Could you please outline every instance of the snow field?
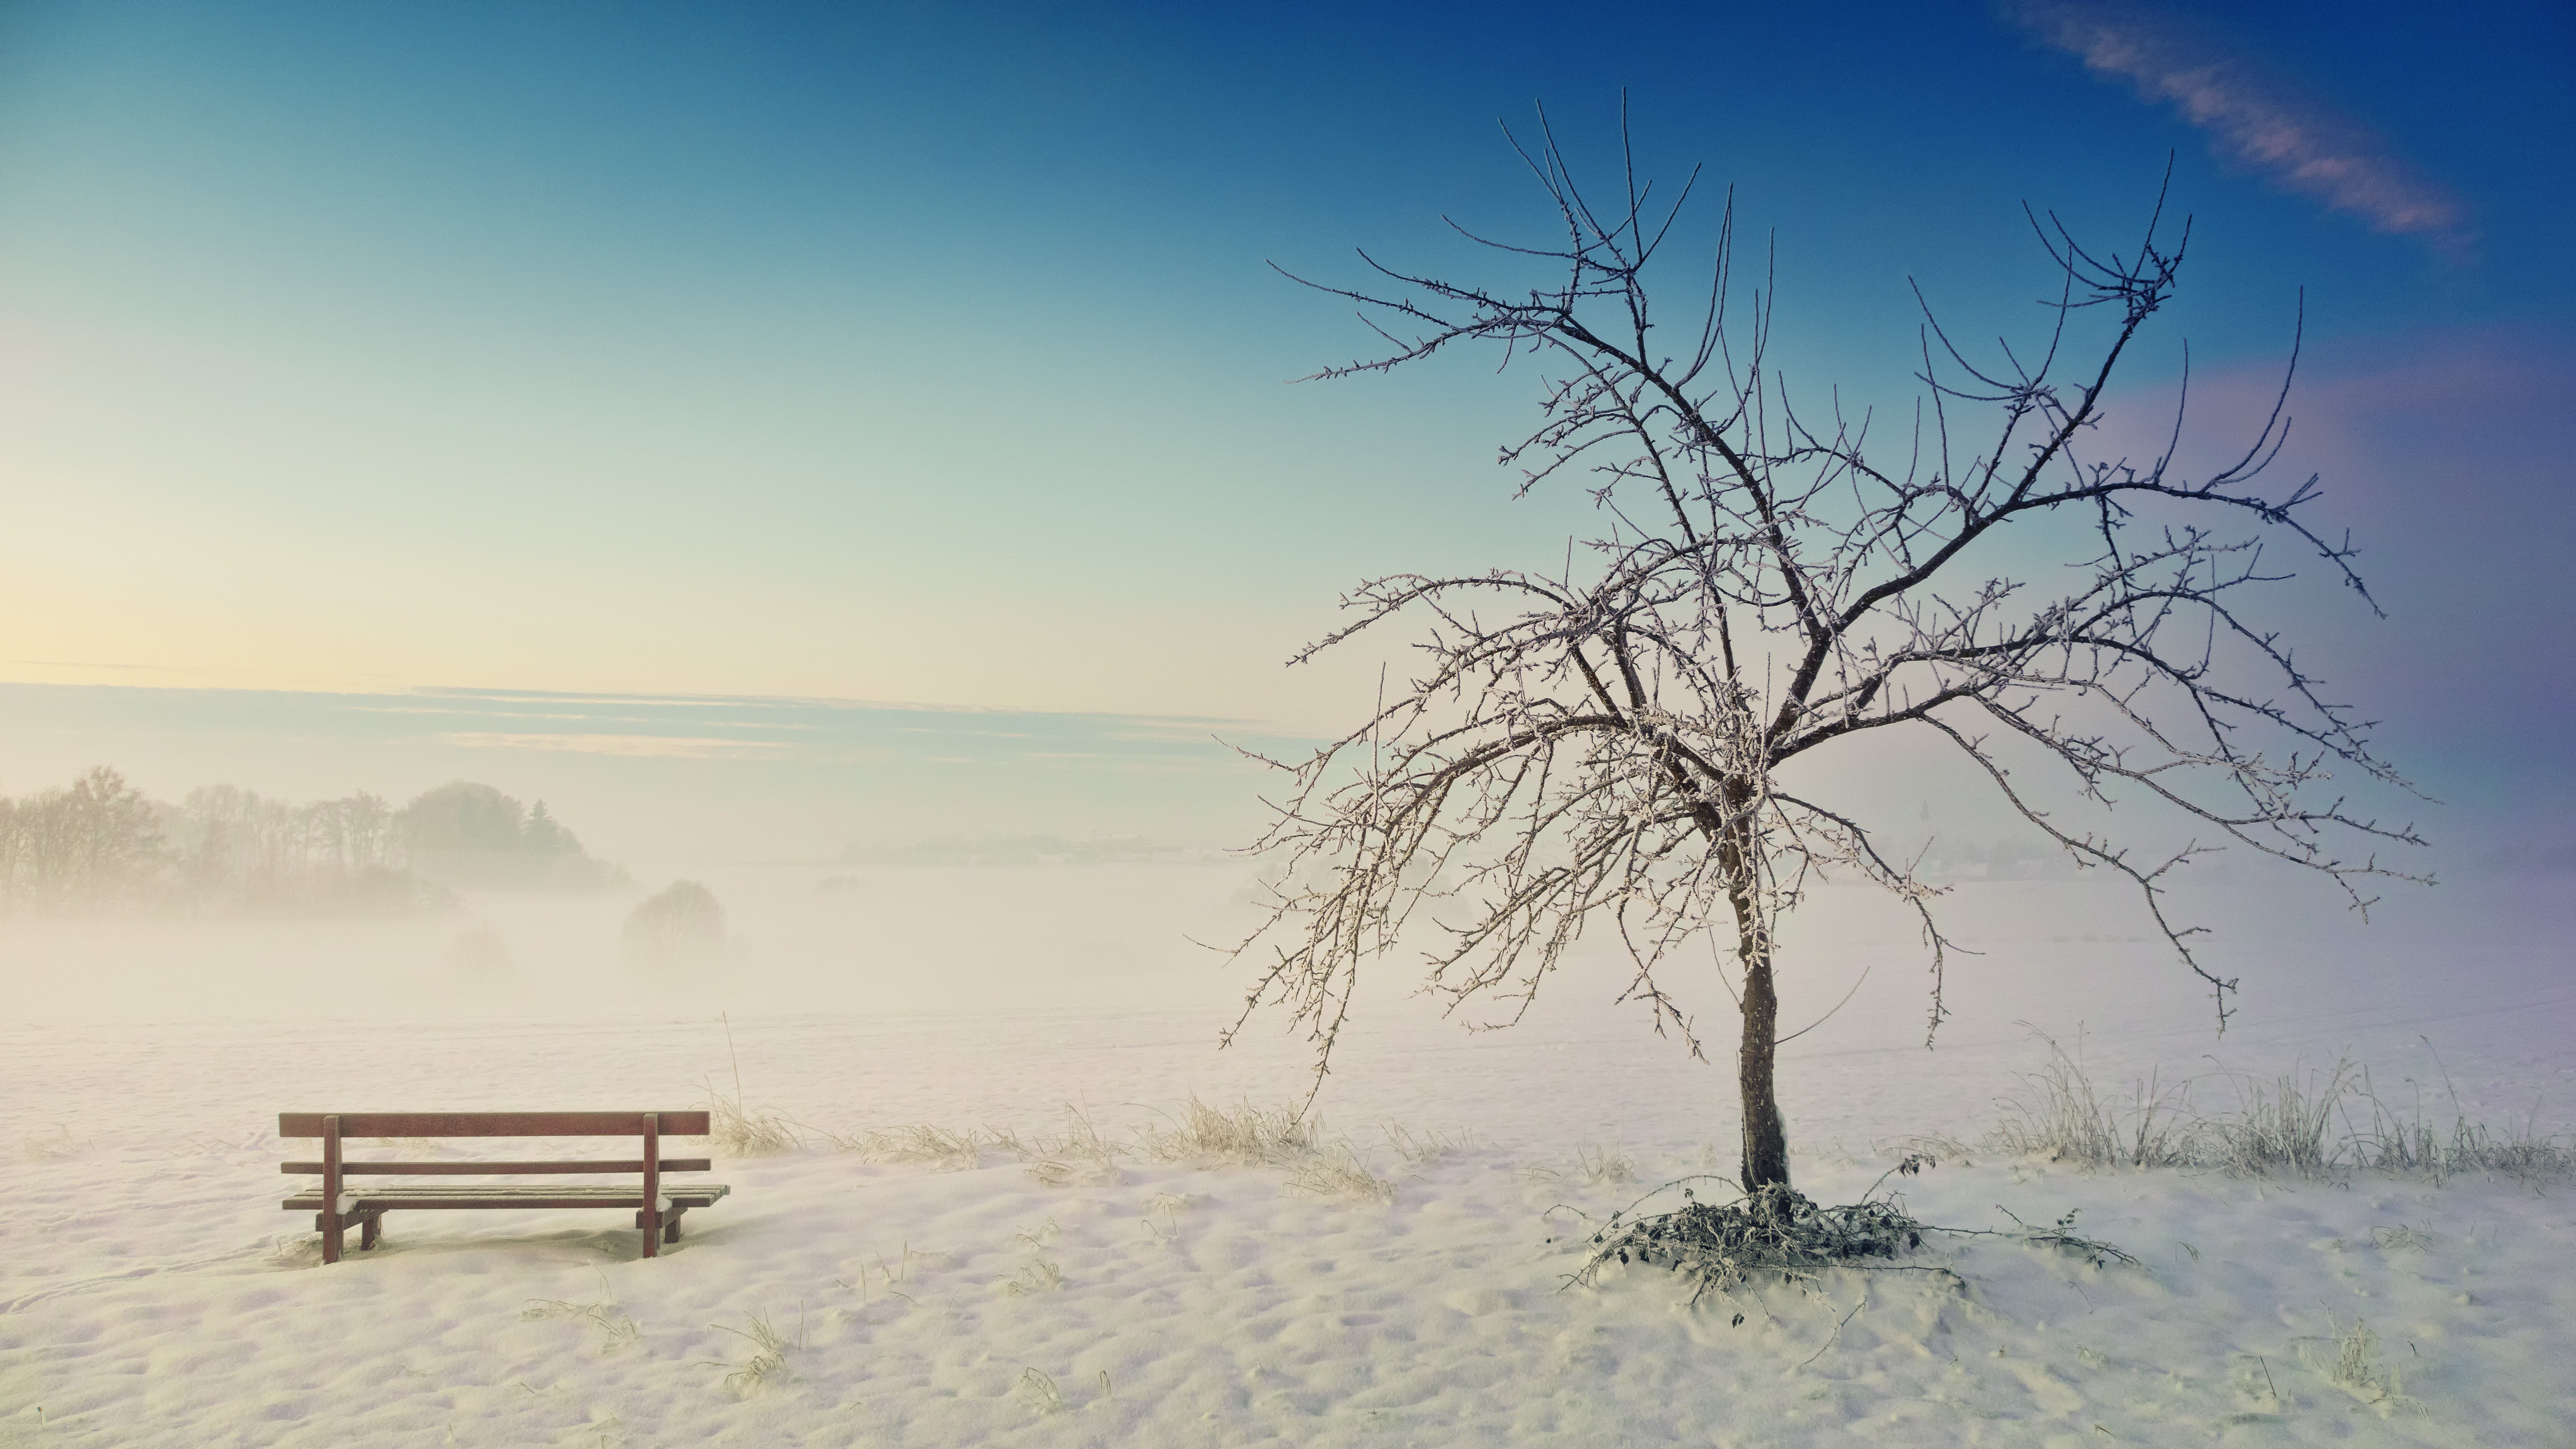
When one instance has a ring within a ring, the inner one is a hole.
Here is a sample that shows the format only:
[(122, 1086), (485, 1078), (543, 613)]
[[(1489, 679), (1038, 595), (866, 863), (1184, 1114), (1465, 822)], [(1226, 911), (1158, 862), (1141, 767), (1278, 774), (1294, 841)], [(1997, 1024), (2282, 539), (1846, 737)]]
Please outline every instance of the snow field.
[[(0, 1229), (0, 1443), (36, 1445), (1300, 1445), (2310, 1443), (2563, 1444), (2576, 1342), (2576, 1216), (2565, 1190), (2470, 1178), (2439, 1186), (2361, 1174), (2339, 1184), (2164, 1171), (2090, 1174), (1972, 1155), (1896, 1183), (1925, 1222), (1995, 1230), (2060, 1218), (2141, 1258), (2133, 1269), (1998, 1238), (1940, 1238), (1907, 1264), (1957, 1273), (1836, 1271), (1808, 1288), (1767, 1284), (1685, 1310), (1686, 1286), (1658, 1269), (1613, 1269), (1596, 1290), (1562, 1289), (1594, 1225), (1667, 1178), (1731, 1166), (1722, 1082), (1635, 1032), (1570, 1018), (1524, 1036), (1390, 1026), (1362, 1040), (1324, 1140), (1392, 1187), (1391, 1201), (1339, 1195), (1297, 1168), (1158, 1161), (1134, 1144), (1173, 1126), (1193, 1089), (1221, 1104), (1291, 1101), (1303, 1082), (1293, 1042), (1216, 1056), (1191, 1015), (928, 1014), (735, 1021), (747, 1106), (810, 1124), (801, 1149), (718, 1162), (735, 1195), (689, 1218), (686, 1241), (648, 1262), (620, 1212), (393, 1214), (385, 1248), (324, 1270), (304, 1221), (278, 1210), (281, 1107), (691, 1105), (733, 1090), (723, 1036), (714, 1021), (263, 1022), (16, 1028), (0, 1044), (25, 1160)], [(1897, 1125), (1972, 1131), (2038, 1050), (2024, 1041), (2009, 1058), (1944, 1055), (1935, 1101), (1907, 1098), (1920, 1057), (1831, 1079)], [(1032, 1149), (894, 1162), (826, 1143), (926, 1122), (959, 1137), (998, 1127)], [(1836, 1143), (1819, 1128), (1796, 1169), (1819, 1201), (1850, 1201), (1886, 1174), (1896, 1149)], [(1079, 1121), (1113, 1145), (1108, 1162), (1060, 1148)], [(2514, 1080), (2553, 1064), (2500, 1050)]]

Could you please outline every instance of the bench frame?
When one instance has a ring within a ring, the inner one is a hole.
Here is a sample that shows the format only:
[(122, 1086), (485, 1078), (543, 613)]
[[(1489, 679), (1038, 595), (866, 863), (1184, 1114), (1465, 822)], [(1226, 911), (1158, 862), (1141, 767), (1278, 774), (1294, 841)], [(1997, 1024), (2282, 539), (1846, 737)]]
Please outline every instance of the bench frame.
[[(708, 1110), (673, 1112), (434, 1112), (280, 1113), (278, 1132), (280, 1139), (321, 1139), (322, 1160), (281, 1162), (281, 1173), (322, 1176), (315, 1227), (321, 1233), (325, 1265), (341, 1260), (345, 1228), (359, 1225), (362, 1251), (380, 1245), (382, 1215), (389, 1210), (633, 1206), (644, 1258), (657, 1257), (660, 1244), (680, 1241), (680, 1219), (690, 1207), (707, 1206), (730, 1190), (719, 1183), (673, 1194), (662, 1182), (664, 1172), (705, 1172), (713, 1167), (710, 1158), (667, 1159), (660, 1152), (662, 1135), (705, 1137), (710, 1127)], [(487, 1162), (345, 1161), (343, 1138), (562, 1137), (633, 1136), (641, 1141), (638, 1159)], [(345, 1178), (370, 1175), (500, 1175), (640, 1172), (640, 1191), (632, 1195), (577, 1188), (555, 1196), (528, 1189), (498, 1190), (478, 1197), (468, 1189), (422, 1189), (410, 1196), (399, 1190), (350, 1197)], [(281, 1204), (290, 1212), (315, 1206), (311, 1195), (298, 1195)]]

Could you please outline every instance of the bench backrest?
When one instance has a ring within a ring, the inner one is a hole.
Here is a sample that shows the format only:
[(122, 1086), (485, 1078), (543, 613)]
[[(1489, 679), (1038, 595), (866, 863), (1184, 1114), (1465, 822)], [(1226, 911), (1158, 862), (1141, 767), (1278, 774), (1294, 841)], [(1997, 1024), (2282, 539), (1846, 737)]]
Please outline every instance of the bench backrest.
[[(336, 1198), (340, 1179), (347, 1175), (498, 1175), (596, 1173), (642, 1173), (650, 1191), (663, 1173), (711, 1171), (710, 1158), (662, 1158), (659, 1140), (664, 1136), (706, 1136), (712, 1113), (699, 1110), (674, 1112), (424, 1112), (280, 1113), (279, 1136), (283, 1139), (322, 1138), (324, 1155), (321, 1161), (290, 1161), (279, 1164), (282, 1173), (324, 1176), (327, 1193)], [(637, 1159), (518, 1161), (346, 1161), (341, 1152), (347, 1138), (560, 1137), (611, 1136), (638, 1138), (643, 1154)]]
[(282, 1139), (326, 1137), (325, 1116), (338, 1117), (338, 1136), (388, 1138), (619, 1136), (643, 1136), (648, 1115), (658, 1118), (658, 1136), (704, 1136), (709, 1132), (711, 1112), (702, 1110), (674, 1112), (435, 1112), (280, 1113), (278, 1134)]

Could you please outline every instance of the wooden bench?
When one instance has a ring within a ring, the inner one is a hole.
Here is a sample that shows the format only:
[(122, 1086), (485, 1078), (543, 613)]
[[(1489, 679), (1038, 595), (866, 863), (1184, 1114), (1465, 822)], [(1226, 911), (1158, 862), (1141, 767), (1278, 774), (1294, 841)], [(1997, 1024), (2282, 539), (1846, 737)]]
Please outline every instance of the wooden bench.
[[(392, 1210), (633, 1208), (645, 1258), (657, 1257), (660, 1244), (680, 1241), (680, 1220), (688, 1209), (706, 1207), (730, 1192), (728, 1185), (700, 1183), (680, 1188), (664, 1182), (663, 1173), (710, 1171), (711, 1159), (661, 1157), (662, 1136), (703, 1136), (709, 1131), (709, 1111), (675, 1112), (430, 1112), (280, 1113), (280, 1139), (322, 1139), (322, 1160), (282, 1162), (282, 1173), (321, 1176), (320, 1188), (286, 1198), (285, 1210), (315, 1212), (326, 1264), (340, 1260), (346, 1227), (359, 1225), (363, 1250), (381, 1242), (381, 1218)], [(642, 1143), (636, 1159), (536, 1161), (345, 1161), (344, 1138), (575, 1137), (635, 1137)], [(398, 1185), (379, 1190), (349, 1186), (348, 1177), (560, 1174), (641, 1174), (640, 1185)]]

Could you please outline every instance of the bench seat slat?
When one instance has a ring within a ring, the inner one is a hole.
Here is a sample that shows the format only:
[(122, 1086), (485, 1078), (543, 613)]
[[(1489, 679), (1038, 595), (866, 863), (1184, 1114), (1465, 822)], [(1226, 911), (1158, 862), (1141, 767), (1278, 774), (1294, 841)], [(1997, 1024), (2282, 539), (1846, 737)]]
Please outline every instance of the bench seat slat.
[[(419, 1185), (371, 1192), (350, 1188), (342, 1194), (359, 1211), (489, 1208), (600, 1207), (641, 1208), (646, 1201), (636, 1188), (603, 1186)], [(681, 1207), (707, 1207), (731, 1191), (727, 1184), (693, 1184), (683, 1189), (665, 1191), (662, 1195)], [(285, 1198), (283, 1210), (320, 1212), (324, 1205), (320, 1192)]]
[[(641, 1159), (535, 1162), (407, 1161), (343, 1162), (341, 1170), (344, 1175), (449, 1175), (510, 1174), (641, 1173), (644, 1164)], [(711, 1158), (663, 1158), (658, 1165), (662, 1172), (699, 1172), (712, 1170)], [(290, 1174), (321, 1175), (325, 1166), (319, 1161), (280, 1163), (281, 1172)]]

